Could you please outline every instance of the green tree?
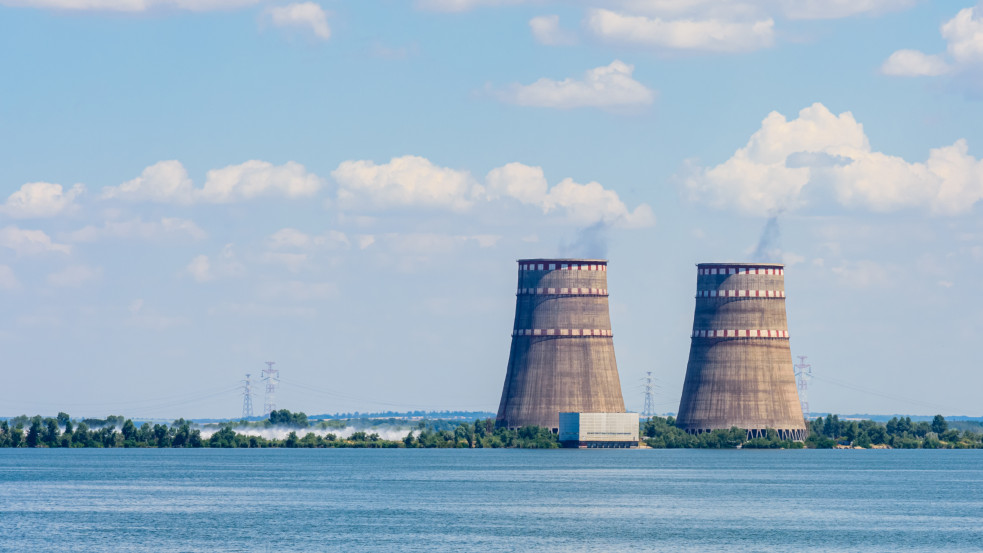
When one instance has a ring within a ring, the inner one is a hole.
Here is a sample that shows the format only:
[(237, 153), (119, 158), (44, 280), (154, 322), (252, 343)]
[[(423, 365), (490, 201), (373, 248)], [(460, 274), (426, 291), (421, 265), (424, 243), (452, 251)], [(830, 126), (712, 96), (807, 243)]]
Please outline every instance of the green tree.
[(122, 426), (121, 432), (127, 447), (132, 447), (137, 441), (138, 431), (131, 419), (127, 419)]
[(67, 426), (70, 422), (71, 418), (67, 413), (63, 412), (59, 412), (56, 417), (59, 425), (63, 427)]
[(89, 426), (83, 421), (79, 423), (72, 436), (72, 447), (90, 447), (90, 443), (91, 439), (90, 435)]
[(226, 426), (213, 434), (209, 439), (209, 447), (216, 448), (233, 448), (237, 446), (237, 435), (232, 428)]
[(33, 420), (26, 436), (26, 443), (27, 447), (34, 448), (38, 446), (40, 441), (42, 431), (41, 420)]
[(931, 430), (937, 434), (941, 436), (948, 429), (948, 425), (945, 419), (941, 414), (937, 414), (933, 419), (931, 426)]
[(10, 446), (15, 448), (17, 447), (21, 447), (24, 442), (23, 428), (21, 426), (17, 426), (10, 429)]
[(60, 434), (57, 419), (47, 418), (44, 421), (44, 427), (42, 435), (42, 440), (45, 446), (50, 447), (59, 447), (58, 439)]

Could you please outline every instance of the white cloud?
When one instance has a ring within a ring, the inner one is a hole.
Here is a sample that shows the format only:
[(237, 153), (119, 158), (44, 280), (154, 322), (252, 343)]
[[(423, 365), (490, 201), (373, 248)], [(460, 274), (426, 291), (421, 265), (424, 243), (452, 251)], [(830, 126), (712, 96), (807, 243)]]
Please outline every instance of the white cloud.
[(265, 263), (285, 266), (289, 271), (298, 272), (312, 260), (314, 252), (323, 251), (339, 251), (351, 249), (351, 242), (346, 234), (340, 231), (330, 230), (320, 235), (311, 235), (292, 228), (285, 228), (276, 232), (267, 239), (267, 247), (271, 250), (262, 254), (261, 259)]
[(274, 26), (282, 28), (299, 28), (310, 32), (319, 39), (326, 40), (330, 38), (331, 32), (328, 22), (327, 15), (320, 5), (313, 2), (291, 3), (284, 6), (277, 6), (269, 8), (266, 12), (266, 16)]
[(86, 283), (98, 280), (102, 274), (102, 269), (97, 267), (95, 268), (83, 265), (73, 265), (67, 267), (60, 271), (48, 275), (47, 281), (50, 285), (58, 287), (79, 287)]
[(460, 212), (468, 210), (483, 191), (467, 171), (462, 171), (436, 166), (427, 159), (416, 156), (405, 156), (391, 159), (389, 163), (377, 165), (371, 161), (344, 161), (332, 174), (338, 185), (338, 203), (344, 209), (385, 209), (409, 207), (437, 208)]
[(241, 276), (245, 273), (245, 268), (235, 255), (233, 244), (227, 244), (219, 255), (210, 257), (204, 254), (196, 255), (183, 271), (188, 274), (198, 282), (208, 282), (216, 279)]
[(74, 11), (142, 12), (157, 9), (175, 9), (199, 12), (205, 11), (234, 9), (255, 4), (263, 0), (0, 0), (0, 5)]
[(849, 111), (835, 116), (822, 104), (817, 103), (800, 111), (798, 118), (790, 121), (776, 111), (769, 114), (744, 147), (737, 150), (729, 160), (712, 168), (697, 168), (685, 182), (692, 199), (705, 201), (717, 207), (726, 207), (752, 214), (763, 215), (803, 206), (812, 198), (830, 195), (833, 201), (848, 207), (885, 211), (924, 206), (934, 213), (948, 215), (968, 212), (983, 195), (983, 163), (968, 154), (968, 146), (965, 140), (958, 140), (953, 145), (930, 150), (927, 162), (910, 163), (899, 157), (872, 151), (862, 126)]
[(499, 92), (500, 99), (517, 105), (566, 109), (584, 107), (595, 107), (608, 108), (647, 105), (652, 103), (656, 93), (631, 77), (635, 67), (615, 59), (610, 65), (592, 69), (586, 72), (582, 81), (569, 78), (559, 81), (543, 78), (529, 85), (514, 84)]
[(284, 228), (274, 233), (268, 240), (269, 246), (273, 249), (287, 249), (308, 250), (321, 249), (338, 250), (350, 248), (351, 242), (345, 233), (338, 231), (330, 230), (321, 235), (310, 235), (293, 228)]
[(791, 19), (833, 19), (849, 17), (862, 14), (877, 15), (889, 12), (902, 10), (912, 7), (917, 0), (778, 0), (784, 14)]
[(956, 63), (961, 65), (978, 64), (983, 62), (983, 5), (960, 10), (954, 18), (941, 26), (941, 33), (947, 42), (947, 51)]
[(320, 178), (306, 171), (303, 165), (292, 161), (280, 166), (275, 166), (268, 162), (252, 160), (241, 164), (208, 171), (206, 182), (199, 194), (200, 201), (214, 203), (227, 203), (240, 200), (246, 200), (265, 195), (279, 195), (293, 199), (314, 196), (322, 186)]
[(4, 204), (0, 208), (0, 213), (15, 218), (36, 218), (53, 217), (71, 211), (76, 207), (74, 200), (85, 191), (83, 184), (76, 184), (66, 192), (60, 184), (41, 182), (23, 184), (20, 189), (10, 195)]
[[(515, 162), (489, 171), (483, 187), (467, 172), (436, 166), (424, 158), (406, 155), (383, 165), (376, 165), (370, 161), (349, 161), (342, 163), (333, 175), (339, 183), (338, 202), (343, 208), (380, 210), (402, 208), (439, 208), (456, 212), (467, 212), (476, 206), (507, 198), (539, 208), (545, 213), (558, 213), (568, 221), (580, 225), (601, 222), (622, 227), (635, 228), (649, 226), (655, 222), (651, 208), (643, 203), (631, 212), (614, 192), (595, 182), (580, 184), (568, 178), (550, 188), (542, 169)], [(294, 229), (282, 229), (270, 241), (280, 247), (310, 248), (320, 241), (330, 244), (349, 244), (349, 239), (343, 234), (312, 237)], [(376, 238), (368, 235), (356, 237), (360, 250), (370, 246)]]
[(71, 242), (93, 242), (106, 237), (116, 238), (153, 240), (171, 234), (182, 234), (196, 240), (202, 239), (207, 235), (194, 221), (177, 218), (163, 218), (158, 221), (145, 222), (140, 217), (127, 221), (107, 221), (100, 227), (90, 225), (67, 234), (66, 239)]
[(51, 252), (57, 252), (67, 254), (71, 252), (71, 246), (52, 242), (51, 238), (44, 232), (39, 230), (29, 230), (21, 229), (15, 226), (8, 226), (0, 230), (0, 246), (13, 250), (19, 255), (30, 255)]
[(426, 10), (444, 12), (464, 12), (479, 7), (488, 7), (516, 5), (536, 0), (416, 0), (415, 4), (418, 8)]
[(890, 283), (889, 272), (886, 268), (876, 262), (865, 260), (853, 262), (845, 262), (839, 266), (830, 269), (842, 285), (854, 288), (869, 288), (875, 286), (881, 287)]
[(882, 74), (897, 76), (936, 76), (944, 74), (950, 71), (949, 65), (939, 55), (928, 55), (916, 50), (898, 50), (889, 57), (880, 68)]
[(205, 282), (215, 279), (211, 269), (211, 264), (207, 255), (201, 254), (192, 259), (192, 261), (187, 265), (186, 270), (197, 282)]
[(175, 160), (159, 162), (144, 169), (140, 176), (115, 187), (103, 187), (101, 196), (106, 199), (117, 199), (131, 201), (153, 201), (157, 202), (189, 204), (193, 202), (194, 191), (192, 183), (183, 165)]
[(535, 39), (540, 43), (546, 45), (559, 46), (576, 44), (577, 40), (576, 33), (560, 28), (558, 15), (546, 15), (535, 17), (529, 20), (529, 25)]
[(545, 214), (559, 210), (564, 213), (568, 221), (580, 225), (588, 225), (600, 222), (607, 224), (629, 228), (639, 228), (653, 225), (655, 220), (651, 208), (645, 204), (640, 205), (630, 212), (615, 191), (605, 188), (597, 182), (579, 184), (568, 178), (550, 188), (545, 178), (542, 168), (529, 166), (519, 163), (511, 163), (492, 170), (486, 178), (489, 198), (509, 197), (526, 204), (538, 206)]
[(588, 14), (585, 24), (593, 34), (605, 41), (657, 48), (683, 50), (730, 52), (751, 51), (771, 46), (774, 38), (774, 22), (771, 18), (747, 21), (735, 21), (723, 19), (667, 19), (615, 12), (607, 9), (591, 9)]
[(905, 76), (936, 76), (946, 74), (964, 74), (977, 79), (983, 68), (983, 3), (981, 5), (960, 10), (954, 18), (941, 25), (940, 33), (947, 43), (946, 55), (931, 55), (915, 50), (902, 49), (894, 52), (881, 67), (881, 72), (888, 75)]
[(11, 267), (4, 265), (0, 265), (0, 290), (16, 290), (20, 288), (20, 283), (16, 277)]
[(321, 179), (312, 173), (307, 172), (303, 165), (291, 161), (279, 167), (265, 161), (251, 160), (241, 164), (208, 171), (204, 187), (196, 189), (181, 162), (172, 160), (159, 162), (145, 169), (140, 176), (115, 187), (105, 187), (102, 191), (102, 198), (132, 201), (149, 201), (184, 204), (199, 203), (229, 203), (263, 196), (277, 195), (293, 199), (312, 196), (321, 188)]

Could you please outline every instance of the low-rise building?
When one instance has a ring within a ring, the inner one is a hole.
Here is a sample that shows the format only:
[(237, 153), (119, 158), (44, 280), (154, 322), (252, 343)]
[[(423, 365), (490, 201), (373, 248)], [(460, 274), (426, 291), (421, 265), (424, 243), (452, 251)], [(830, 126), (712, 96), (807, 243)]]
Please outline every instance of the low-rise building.
[(560, 412), (559, 417), (559, 440), (564, 447), (595, 448), (633, 448), (638, 447), (639, 439), (639, 413), (594, 413)]

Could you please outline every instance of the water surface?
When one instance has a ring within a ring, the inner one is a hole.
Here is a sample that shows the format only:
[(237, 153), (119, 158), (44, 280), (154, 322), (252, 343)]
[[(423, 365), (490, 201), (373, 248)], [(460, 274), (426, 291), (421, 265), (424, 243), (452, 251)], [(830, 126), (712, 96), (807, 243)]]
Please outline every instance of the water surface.
[(983, 451), (924, 451), (490, 450), (172, 450), (164, 449), (52, 450), (1, 449), (0, 454), (0, 551), (101, 552), (537, 551), (564, 552), (648, 551), (669, 552), (822, 551), (826, 552), (983, 551)]

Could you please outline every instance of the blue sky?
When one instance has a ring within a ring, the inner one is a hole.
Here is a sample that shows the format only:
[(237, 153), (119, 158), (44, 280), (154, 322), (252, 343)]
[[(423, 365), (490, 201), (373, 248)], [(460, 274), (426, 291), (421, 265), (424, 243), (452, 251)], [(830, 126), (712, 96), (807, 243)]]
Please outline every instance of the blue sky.
[(812, 411), (979, 415), (980, 355), (974, 341), (983, 329), (983, 226), (978, 203), (983, 194), (983, 6), (968, 2), (873, 0), (582, 0), (402, 0), (301, 2), (246, 0), (0, 0), (0, 341), (5, 363), (0, 412), (161, 417), (238, 416), (238, 381), (274, 360), (282, 373), (277, 405), (309, 413), (420, 409), (496, 409), (504, 379), (513, 315), (517, 258), (588, 255), (609, 257), (612, 320), (623, 389), (629, 410), (642, 408), (641, 377), (653, 370), (659, 411), (676, 410), (688, 353), (697, 262), (749, 260), (771, 217), (780, 231), (768, 255), (785, 262), (792, 355), (808, 355), (815, 374), (808, 397)]

